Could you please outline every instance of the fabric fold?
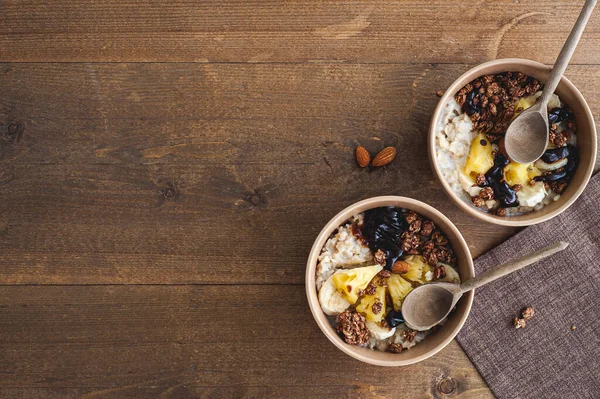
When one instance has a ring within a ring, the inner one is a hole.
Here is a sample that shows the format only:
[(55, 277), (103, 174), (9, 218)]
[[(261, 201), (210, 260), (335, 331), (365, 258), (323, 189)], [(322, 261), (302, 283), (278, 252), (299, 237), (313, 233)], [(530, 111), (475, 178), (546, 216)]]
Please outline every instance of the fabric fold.
[[(473, 308), (465, 325), (457, 337), (459, 343), (498, 398), (600, 398), (600, 173), (592, 178), (583, 194), (572, 206), (560, 215), (547, 222), (527, 228), (476, 260), (475, 267), (477, 274), (510, 260), (561, 240), (570, 244), (566, 250), (476, 290)], [(527, 306), (535, 307), (535, 315), (523, 329), (515, 329), (513, 319)]]

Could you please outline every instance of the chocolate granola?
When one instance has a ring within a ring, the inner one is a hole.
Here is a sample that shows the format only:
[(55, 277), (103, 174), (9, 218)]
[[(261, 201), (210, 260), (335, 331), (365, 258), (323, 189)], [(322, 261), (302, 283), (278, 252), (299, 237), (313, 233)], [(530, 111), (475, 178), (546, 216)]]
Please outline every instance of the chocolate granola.
[(365, 324), (366, 321), (364, 316), (354, 311), (345, 311), (339, 315), (336, 330), (339, 334), (341, 334), (346, 343), (353, 345), (362, 345), (368, 342), (370, 338), (370, 333)]

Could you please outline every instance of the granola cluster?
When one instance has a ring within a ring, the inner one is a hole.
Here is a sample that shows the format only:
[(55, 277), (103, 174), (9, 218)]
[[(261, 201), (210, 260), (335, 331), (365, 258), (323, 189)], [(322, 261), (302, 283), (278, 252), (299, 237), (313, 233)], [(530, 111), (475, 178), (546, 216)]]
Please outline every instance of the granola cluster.
[[(319, 290), (319, 302), (324, 312), (329, 316), (335, 316), (336, 331), (345, 342), (351, 345), (366, 346), (377, 350), (398, 352), (409, 349), (426, 336), (428, 331), (418, 332), (406, 328), (401, 306), (405, 297), (413, 288), (436, 279), (444, 279), (459, 283), (460, 277), (455, 269), (456, 257), (446, 236), (437, 227), (434, 222), (410, 210), (390, 206), (371, 209), (353, 217), (349, 224), (342, 227), (345, 241), (340, 242), (341, 236), (335, 235), (325, 245), (327, 256), (333, 247), (344, 252), (343, 259), (325, 281)], [(346, 254), (358, 252), (361, 248), (370, 251), (368, 259), (362, 257), (358, 263), (353, 256), (350, 260)], [(323, 257), (321, 263), (330, 259)]]
[(455, 95), (455, 99), (461, 107), (469, 116), (473, 122), (474, 128), (485, 133), (491, 142), (497, 143), (505, 132), (516, 111), (515, 106), (519, 99), (536, 93), (543, 86), (538, 80), (519, 72), (509, 72), (500, 74), (483, 76), (466, 85)]
[(433, 221), (425, 218), (410, 210), (405, 216), (406, 220), (409, 224), (409, 230), (402, 234), (400, 244), (402, 250), (409, 255), (422, 255), (428, 264), (437, 269), (435, 274), (445, 275), (444, 267), (437, 262), (441, 262), (456, 266), (456, 257), (449, 244), (447, 237), (440, 231), (436, 227)]
[(533, 318), (535, 312), (533, 307), (525, 307), (521, 312), (521, 318), (515, 317), (513, 320), (513, 324), (517, 330), (518, 329), (520, 328), (522, 329), (526, 327), (526, 322), (532, 318)]
[(342, 335), (346, 343), (353, 345), (362, 345), (367, 343), (370, 338), (370, 332), (365, 323), (366, 323), (365, 317), (356, 311), (346, 310), (338, 316), (337, 328), (336, 329), (338, 333)]
[[(467, 84), (455, 94), (454, 98), (473, 123), (472, 131), (485, 134), (486, 139), (479, 139), (480, 148), (473, 141), (469, 155), (474, 165), (483, 165), (482, 160), (489, 160), (488, 150), (477, 150), (492, 144), (490, 151), (493, 164), (487, 172), (479, 173), (475, 176), (475, 186), (482, 189), (469, 191), (471, 203), (476, 207), (491, 211), (499, 216), (506, 216), (508, 208), (523, 206), (538, 210), (547, 196), (563, 194), (577, 167), (579, 160), (578, 151), (570, 141), (576, 130), (575, 116), (573, 110), (556, 100), (552, 109), (548, 108), (549, 132), (550, 145), (538, 161), (529, 166), (525, 176), (517, 171), (517, 167), (509, 158), (504, 147), (504, 136), (508, 127), (514, 118), (535, 102), (542, 86), (541, 82), (532, 77), (520, 72), (507, 72), (499, 74), (482, 76)], [(504, 170), (510, 163), (513, 167), (509, 185)], [(567, 162), (561, 169), (551, 164), (566, 158)], [(535, 187), (537, 182), (543, 182), (544, 191), (542, 196), (538, 195), (542, 190), (538, 187), (534, 189), (523, 185)]]

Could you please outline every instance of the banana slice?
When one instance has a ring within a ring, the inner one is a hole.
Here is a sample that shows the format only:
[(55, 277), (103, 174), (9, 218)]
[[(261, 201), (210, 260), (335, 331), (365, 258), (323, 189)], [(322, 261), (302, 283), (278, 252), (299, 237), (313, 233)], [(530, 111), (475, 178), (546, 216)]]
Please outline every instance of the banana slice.
[(319, 302), (324, 313), (331, 316), (335, 316), (343, 312), (352, 305), (345, 299), (342, 293), (337, 290), (333, 280), (333, 276), (331, 276), (323, 285), (319, 291), (318, 296)]
[(523, 186), (521, 190), (516, 193), (519, 203), (522, 206), (534, 207), (534, 206), (543, 201), (547, 193), (544, 186), (543, 182), (536, 182), (534, 186), (530, 186), (529, 184)]
[(379, 325), (378, 323), (367, 320), (365, 324), (367, 328), (368, 328), (370, 332), (372, 337), (379, 340), (386, 339), (394, 335), (396, 331), (396, 328), (386, 328)]
[(469, 176), (465, 174), (462, 170), (458, 169), (457, 171), (458, 177), (458, 181), (461, 186), (469, 195), (474, 196), (478, 195), (482, 188), (475, 185), (475, 180)]
[(446, 274), (444, 278), (436, 280), (435, 282), (448, 282), (458, 284), (461, 282), (460, 277), (457, 271), (451, 266), (446, 264), (440, 263), (438, 264), (445, 266)]
[(547, 163), (540, 159), (535, 162), (535, 165), (539, 170), (544, 171), (549, 171), (558, 169), (567, 165), (568, 159), (564, 158), (552, 163)]

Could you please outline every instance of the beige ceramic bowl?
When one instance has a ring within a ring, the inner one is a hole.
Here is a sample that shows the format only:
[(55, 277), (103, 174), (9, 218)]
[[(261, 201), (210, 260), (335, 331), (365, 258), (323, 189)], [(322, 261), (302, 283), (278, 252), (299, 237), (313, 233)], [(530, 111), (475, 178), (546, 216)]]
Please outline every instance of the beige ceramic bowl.
[(432, 220), (447, 236), (457, 256), (459, 274), (462, 280), (468, 280), (474, 276), (473, 262), (467, 244), (459, 231), (449, 219), (432, 207), (422, 202), (410, 198), (394, 196), (385, 196), (367, 199), (350, 206), (342, 211), (329, 221), (318, 236), (311, 250), (308, 260), (305, 280), (307, 297), (311, 311), (319, 327), (330, 341), (345, 353), (364, 362), (381, 366), (402, 366), (418, 362), (432, 356), (446, 346), (456, 335), (464, 323), (470, 311), (473, 299), (473, 292), (466, 293), (458, 303), (455, 311), (440, 329), (412, 348), (397, 354), (362, 348), (346, 344), (338, 335), (320, 306), (317, 294), (315, 276), (318, 257), (326, 241), (337, 228), (344, 223), (352, 216), (369, 209), (386, 206), (393, 206), (412, 210)]
[(446, 91), (435, 110), (430, 127), (428, 140), (429, 156), (432, 168), (438, 179), (442, 184), (448, 196), (466, 213), (482, 220), (499, 225), (516, 226), (526, 226), (542, 222), (550, 219), (567, 209), (579, 196), (586, 186), (594, 168), (597, 150), (596, 131), (592, 113), (587, 103), (577, 88), (567, 79), (563, 77), (556, 91), (561, 100), (574, 110), (577, 127), (577, 145), (580, 157), (580, 163), (574, 176), (567, 188), (558, 200), (540, 210), (517, 216), (505, 217), (500, 217), (478, 210), (465, 200), (459, 197), (451, 188), (444, 178), (437, 164), (436, 155), (436, 127), (444, 109), (451, 97), (466, 84), (480, 76), (505, 72), (522, 72), (544, 82), (548, 79), (551, 68), (540, 63), (523, 59), (501, 59), (482, 64), (468, 71), (457, 79)]

